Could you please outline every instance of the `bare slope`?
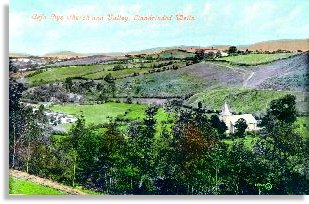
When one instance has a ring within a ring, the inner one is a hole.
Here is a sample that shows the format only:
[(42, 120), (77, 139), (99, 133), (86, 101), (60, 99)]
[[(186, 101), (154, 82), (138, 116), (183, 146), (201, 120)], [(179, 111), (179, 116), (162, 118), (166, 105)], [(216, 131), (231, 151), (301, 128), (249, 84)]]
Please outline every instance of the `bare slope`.
[(309, 57), (309, 53), (308, 52), (292, 57), (292, 58), (280, 60), (269, 64), (257, 66), (249, 67), (252, 71), (252, 76), (246, 82), (245, 86), (251, 88), (258, 88), (280, 90), (308, 91), (308, 75)]
[(231, 67), (231, 66), (220, 63), (205, 62), (203, 63), (196, 64), (176, 70), (172, 70), (140, 76), (132, 78), (121, 79), (116, 82), (118, 90), (117, 96), (126, 96), (131, 95), (131, 96), (154, 97), (181, 96), (192, 94), (202, 91), (205, 89), (211, 89), (219, 87), (242, 85), (242, 83), (250, 73), (243, 69), (235, 66)]

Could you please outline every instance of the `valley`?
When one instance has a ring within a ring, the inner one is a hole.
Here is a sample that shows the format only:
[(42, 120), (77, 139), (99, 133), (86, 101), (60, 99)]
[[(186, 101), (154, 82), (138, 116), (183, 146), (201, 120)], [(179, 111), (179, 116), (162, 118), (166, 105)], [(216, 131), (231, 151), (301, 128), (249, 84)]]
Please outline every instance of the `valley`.
[[(168, 163), (170, 157), (179, 171), (186, 171), (186, 167), (179, 166), (178, 159), (189, 165), (192, 158), (212, 161), (213, 157), (208, 155), (208, 150), (229, 152), (225, 157), (234, 158), (233, 151), (238, 148), (250, 155), (264, 142), (265, 134), (270, 134), (270, 127), (282, 128), (282, 141), (286, 137), (285, 132), (294, 136), (293, 141), (304, 142), (308, 137), (308, 64), (309, 52), (274, 51), (270, 52), (258, 51), (238, 51), (231, 54), (229, 50), (209, 49), (178, 49), (173, 48), (125, 55), (82, 55), (67, 59), (35, 59), (40, 65), (24, 69), (24, 60), (14, 60), (20, 67), (11, 72), (11, 77), (24, 87), (19, 95), (23, 114), (38, 121), (39, 126), (32, 129), (31, 123), (25, 125), (31, 131), (41, 131), (43, 141), (36, 141), (27, 146), (25, 164), (22, 168), (26, 172), (50, 178), (54, 181), (73, 187), (71, 192), (47, 187), (33, 181), (15, 177), (10, 178), (10, 184), (22, 187), (13, 189), (10, 194), (36, 194), (28, 189), (31, 188), (41, 194), (117, 194), (136, 194), (159, 191), (148, 186), (161, 185), (152, 183), (150, 169), (154, 169), (156, 175), (166, 174), (164, 168), (171, 168)], [(224, 107), (230, 117), (245, 117), (252, 116), (254, 125), (252, 130), (230, 132), (231, 125), (237, 126), (238, 120), (229, 124), (223, 122)], [(200, 191), (206, 194), (214, 191), (201, 188)], [(175, 172), (174, 177), (181, 180), (180, 174)], [(229, 180), (225, 175), (221, 175), (221, 179)], [(256, 193), (255, 187), (251, 186), (251, 191)], [(228, 161), (230, 165), (234, 165), (234, 161)], [(84, 191), (78, 191), (80, 185)], [(284, 111), (291, 111), (288, 116)], [(149, 190), (142, 190), (141, 185)], [(230, 191), (226, 188), (223, 194)], [(31, 144), (36, 144), (30, 150)], [(47, 157), (41, 158), (41, 153)], [(280, 115), (283, 110), (284, 118)], [(33, 152), (30, 156), (27, 151)], [(271, 125), (274, 120), (276, 125)]]

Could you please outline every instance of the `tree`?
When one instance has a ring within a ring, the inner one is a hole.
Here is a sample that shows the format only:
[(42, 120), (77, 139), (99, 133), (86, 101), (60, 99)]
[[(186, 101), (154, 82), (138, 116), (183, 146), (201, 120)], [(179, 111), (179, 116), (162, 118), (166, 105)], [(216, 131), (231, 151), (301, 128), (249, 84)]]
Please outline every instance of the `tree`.
[(110, 73), (106, 75), (104, 79), (105, 81), (109, 83), (113, 83), (115, 79), (114, 78), (111, 73)]
[(69, 77), (67, 78), (66, 78), (64, 83), (65, 87), (66, 90), (70, 92), (72, 89), (73, 84), (72, 80), (73, 79)]
[(238, 141), (234, 141), (231, 147), (227, 150), (228, 154), (225, 158), (221, 158), (226, 160), (226, 165), (225, 174), (229, 175), (225, 178), (224, 187), (224, 192), (222, 193), (229, 194), (240, 195), (257, 193), (254, 184), (257, 183), (258, 179), (261, 178), (261, 175), (255, 175), (255, 172), (261, 170), (256, 168), (260, 167), (255, 164), (255, 160), (252, 151), (247, 148), (244, 143), (244, 140), (240, 140)]
[[(34, 110), (30, 107), (25, 108), (24, 115), (25, 113), (25, 118), (24, 142), (24, 146), (25, 152), (24, 150), (25, 164), (26, 172), (29, 173), (31, 167), (33, 162), (32, 158), (35, 151), (38, 146), (43, 145), (49, 143), (50, 127), (49, 123), (48, 125), (48, 120), (44, 113), (44, 106), (41, 105), (38, 110)], [(33, 168), (30, 172), (34, 172)]]
[[(305, 143), (303, 139), (296, 130), (294, 123), (296, 119), (295, 96), (291, 95), (287, 95), (283, 97), (272, 101), (265, 116), (262, 121), (263, 128), (254, 149), (258, 162), (264, 164), (265, 173), (264, 177), (267, 181), (272, 183), (272, 185), (276, 187), (267, 193), (278, 194), (295, 194), (296, 192), (301, 193), (305, 193), (308, 186), (304, 183), (308, 182), (308, 178), (305, 178), (306, 173), (298, 169), (306, 169), (306, 162), (304, 162), (309, 155), (304, 154), (305, 150)], [(297, 179), (297, 183), (293, 182)]]
[(216, 56), (217, 55), (213, 52), (208, 52), (210, 53), (205, 53), (205, 58), (209, 60), (211, 60), (215, 58)]
[(85, 125), (85, 120), (82, 114), (77, 120), (75, 124), (72, 128), (70, 134), (69, 144), (70, 146), (70, 151), (69, 153), (73, 159), (73, 167), (72, 172), (73, 170), (72, 181), (72, 186), (75, 187), (76, 183), (76, 171), (78, 167), (78, 159), (81, 154), (79, 154), (80, 146), (80, 140), (84, 137), (89, 133)]
[(230, 46), (228, 50), (228, 54), (230, 55), (238, 53), (237, 52), (237, 47), (235, 46)]
[(205, 51), (202, 49), (200, 49), (196, 51), (195, 54), (194, 58), (194, 62), (197, 63), (203, 60), (205, 55)]
[(210, 122), (212, 127), (216, 129), (220, 135), (224, 134), (227, 129), (227, 127), (225, 123), (219, 119), (218, 115), (211, 115)]
[(113, 67), (113, 71), (123, 70), (124, 68), (125, 67), (119, 64), (118, 64)]
[(243, 137), (246, 129), (247, 129), (248, 126), (245, 119), (241, 118), (239, 119), (235, 122), (235, 127), (237, 130), (236, 134), (240, 137)]
[(11, 57), (9, 60), (9, 72), (14, 72), (15, 74), (18, 70), (17, 68), (13, 63)]
[(267, 110), (267, 112), (265, 116), (262, 120), (262, 125), (267, 126), (265, 125), (270, 125), (276, 121), (274, 120), (278, 120), (284, 122), (288, 124), (291, 124), (295, 122), (297, 117), (296, 102), (295, 103), (296, 98), (294, 95), (288, 94), (283, 97), (272, 101), (271, 100), (270, 106)]
[(10, 78), (9, 83), (9, 143), (10, 167), (13, 168), (17, 167), (18, 163), (18, 157), (18, 153), (17, 148), (21, 146), (20, 145), (22, 137), (22, 133), (24, 129), (24, 123), (25, 121), (23, 111), (23, 107), (20, 102), (22, 96), (22, 92), (26, 89), (24, 85), (20, 83), (17, 83), (16, 80)]

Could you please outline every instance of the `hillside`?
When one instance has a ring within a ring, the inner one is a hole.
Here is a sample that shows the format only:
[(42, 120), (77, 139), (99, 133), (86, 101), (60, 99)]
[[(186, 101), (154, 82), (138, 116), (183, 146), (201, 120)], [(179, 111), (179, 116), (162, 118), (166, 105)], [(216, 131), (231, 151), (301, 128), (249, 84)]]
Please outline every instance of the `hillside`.
[[(99, 55), (113, 57), (123, 57), (127, 54), (134, 55), (146, 54), (150, 55), (159, 53), (171, 50), (184, 50), (191, 53), (196, 51), (196, 49), (210, 49), (212, 48), (220, 50), (227, 50), (231, 45), (222, 45), (219, 44), (215, 45), (203, 45), (205, 46), (188, 45), (170, 46), (153, 48), (136, 51), (126, 52), (121, 52), (99, 53), (78, 53), (70, 51), (64, 51), (49, 53), (41, 56), (44, 57), (57, 57), (60, 59), (66, 59), (76, 57), (76, 56), (81, 57), (97, 56)], [(258, 50), (261, 51), (270, 51), (285, 50), (295, 52), (299, 50), (305, 51), (309, 51), (309, 39), (290, 39), (288, 40), (279, 40), (259, 42), (253, 44), (245, 45), (234, 45), (240, 50), (246, 50), (246, 49), (254, 51)], [(27, 57), (31, 56), (30, 54), (18, 53), (9, 53), (9, 57)]]
[(252, 88), (258, 88), (280, 90), (287, 90), (304, 91), (308, 91), (308, 75), (309, 53), (307, 52), (290, 58), (277, 61), (268, 64), (250, 67), (253, 72), (251, 78), (247, 80), (246, 86)]
[(10, 185), (10, 194), (23, 194), (40, 195), (44, 194), (55, 195), (61, 195), (65, 194), (78, 195), (86, 195), (86, 193), (68, 186), (54, 182), (50, 180), (38, 177), (38, 176), (31, 175), (17, 170), (12, 170), (11, 168), (10, 173), (11, 180)]
[(9, 53), (9, 57), (18, 58), (24, 58), (29, 57), (32, 55), (25, 53)]
[(268, 41), (256, 43), (251, 45), (242, 47), (243, 50), (247, 49), (255, 51), (255, 50), (270, 51), (275, 51), (281, 49), (281, 50), (296, 51), (298, 50), (307, 51), (309, 50), (309, 39), (303, 39), (295, 40), (297, 39), (293, 40), (282, 40)]
[(260, 113), (265, 112), (267, 107), (272, 100), (277, 99), (287, 94), (292, 94), (297, 97), (296, 102), (297, 100), (297, 108), (299, 112), (306, 112), (305, 106), (303, 108), (303, 103), (304, 99), (302, 93), (295, 93), (289, 92), (268, 90), (246, 89), (236, 89), (228, 88), (224, 89), (208, 90), (194, 95), (187, 100), (185, 103), (194, 107), (197, 107), (198, 102), (202, 102), (205, 108), (211, 109), (220, 110), (225, 101), (228, 103), (232, 111), (236, 112), (236, 113), (240, 112), (245, 113)]
[(9, 180), (9, 194), (12, 195), (67, 195), (67, 193), (57, 190), (53, 188), (47, 187), (43, 185), (38, 184), (33, 182), (22, 179), (19, 179), (12, 177)]
[(90, 56), (93, 54), (77, 53), (69, 51), (59, 51), (61, 52), (48, 53), (42, 56), (45, 57), (56, 57), (60, 59), (65, 59), (75, 57), (83, 57)]
[(241, 85), (244, 79), (244, 75), (249, 76), (250, 73), (244, 73), (240, 71), (238, 67), (231, 67), (225, 64), (208, 62), (204, 62), (192, 65), (176, 70), (172, 70), (129, 78), (121, 79), (117, 80), (116, 84), (118, 89), (118, 95), (123, 96), (131, 95), (131, 96), (154, 97), (160, 97), (183, 96), (200, 92), (206, 89), (206, 88), (211, 89), (219, 87)]
[(248, 54), (244, 55), (230, 56), (219, 58), (216, 59), (216, 60), (229, 62), (230, 64), (234, 65), (251, 66), (256, 65), (265, 64), (276, 61), (281, 59), (285, 59), (291, 57), (296, 54), (290, 53), (276, 53), (270, 54), (260, 53), (258, 54)]

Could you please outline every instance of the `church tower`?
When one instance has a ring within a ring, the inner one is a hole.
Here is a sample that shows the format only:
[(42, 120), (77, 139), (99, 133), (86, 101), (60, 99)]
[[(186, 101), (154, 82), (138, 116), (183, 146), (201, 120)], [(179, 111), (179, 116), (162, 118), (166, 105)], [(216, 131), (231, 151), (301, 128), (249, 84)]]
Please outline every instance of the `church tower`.
[(225, 120), (226, 116), (231, 116), (232, 114), (230, 111), (228, 106), (226, 102), (225, 102), (221, 110), (220, 115), (220, 119), (224, 121), (225, 123)]

